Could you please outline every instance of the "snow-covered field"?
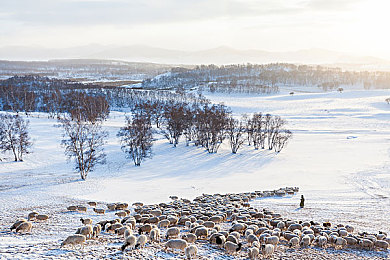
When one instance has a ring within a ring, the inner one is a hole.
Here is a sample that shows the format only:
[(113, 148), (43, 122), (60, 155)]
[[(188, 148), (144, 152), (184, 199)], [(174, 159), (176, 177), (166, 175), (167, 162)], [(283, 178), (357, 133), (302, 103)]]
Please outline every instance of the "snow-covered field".
[[(191, 199), (203, 193), (219, 193), (242, 192), (277, 188), (287, 186), (300, 186), (300, 194), (286, 198), (273, 198), (257, 200), (251, 204), (260, 207), (267, 207), (298, 219), (329, 220), (352, 224), (366, 231), (390, 230), (390, 106), (384, 100), (390, 96), (390, 91), (379, 90), (375, 91), (350, 90), (343, 93), (334, 92), (322, 93), (297, 93), (291, 97), (287, 92), (269, 96), (259, 96), (207, 94), (213, 102), (222, 102), (231, 107), (235, 114), (257, 112), (270, 113), (288, 120), (288, 127), (295, 134), (287, 147), (279, 155), (267, 150), (256, 151), (251, 147), (246, 146), (235, 155), (231, 154), (227, 145), (222, 147), (217, 154), (209, 154), (201, 148), (186, 147), (183, 141), (175, 149), (164, 139), (157, 140), (153, 147), (154, 156), (137, 167), (122, 153), (116, 134), (124, 122), (124, 113), (113, 112), (105, 125), (110, 137), (106, 146), (107, 164), (100, 166), (88, 176), (87, 181), (81, 181), (78, 174), (73, 172), (71, 163), (67, 162), (60, 145), (61, 129), (53, 126), (58, 122), (46, 118), (44, 114), (34, 114), (30, 117), (31, 135), (34, 141), (34, 152), (26, 157), (24, 163), (4, 160), (0, 164), (0, 214), (2, 225), (0, 232), (0, 253), (5, 248), (29, 241), (24, 237), (2, 237), (1, 232), (7, 228), (11, 217), (10, 212), (20, 217), (36, 206), (46, 210), (45, 206), (65, 204), (69, 201), (90, 200), (113, 202), (117, 201), (155, 203), (169, 201), (169, 196), (174, 195)], [(57, 242), (65, 237), (60, 233), (41, 238), (35, 235), (35, 242)], [(301, 193), (306, 197), (306, 209), (297, 210)]]

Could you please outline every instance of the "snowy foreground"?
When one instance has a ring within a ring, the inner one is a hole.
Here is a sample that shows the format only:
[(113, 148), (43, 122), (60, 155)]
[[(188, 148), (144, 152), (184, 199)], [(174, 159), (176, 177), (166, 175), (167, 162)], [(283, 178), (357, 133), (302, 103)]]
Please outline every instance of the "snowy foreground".
[[(44, 114), (34, 114), (29, 118), (34, 146), (33, 153), (25, 157), (25, 161), (16, 163), (7, 158), (0, 163), (0, 258), (13, 258), (60, 257), (64, 250), (54, 249), (67, 235), (72, 234), (79, 225), (77, 212), (52, 221), (68, 221), (72, 226), (63, 225), (50, 232), (49, 224), (41, 224), (49, 231), (42, 233), (33, 230), (33, 235), (10, 235), (7, 228), (18, 217), (23, 217), (34, 208), (42, 214), (60, 210), (65, 211), (67, 205), (88, 200), (103, 202), (132, 202), (156, 203), (169, 201), (170, 195), (191, 199), (203, 193), (235, 193), (291, 186), (300, 186), (300, 194), (291, 197), (261, 199), (251, 202), (252, 206), (271, 209), (291, 218), (342, 223), (354, 225), (358, 230), (376, 232), (380, 230), (390, 233), (390, 106), (383, 100), (390, 96), (390, 91), (361, 91), (355, 90), (342, 93), (297, 93), (293, 96), (283, 93), (277, 95), (253, 97), (242, 95), (231, 96), (218, 94), (206, 95), (214, 102), (223, 102), (232, 109), (235, 114), (257, 112), (270, 113), (288, 120), (288, 127), (294, 134), (293, 139), (279, 155), (267, 150), (256, 151), (251, 147), (246, 146), (235, 155), (231, 154), (228, 146), (222, 147), (217, 154), (209, 154), (201, 148), (192, 146), (186, 147), (183, 141), (175, 149), (164, 139), (158, 139), (153, 147), (154, 156), (136, 168), (122, 151), (116, 134), (124, 122), (124, 113), (113, 112), (105, 126), (110, 135), (106, 146), (107, 164), (100, 166), (88, 176), (87, 181), (82, 181), (72, 169), (73, 164), (67, 162), (60, 144), (61, 129), (54, 127), (57, 121), (46, 118)], [(50, 244), (50, 253), (45, 248), (30, 255), (25, 247), (29, 244), (33, 245)], [(302, 193), (306, 199), (306, 208), (298, 210), (299, 198)], [(208, 258), (219, 258), (216, 254)]]

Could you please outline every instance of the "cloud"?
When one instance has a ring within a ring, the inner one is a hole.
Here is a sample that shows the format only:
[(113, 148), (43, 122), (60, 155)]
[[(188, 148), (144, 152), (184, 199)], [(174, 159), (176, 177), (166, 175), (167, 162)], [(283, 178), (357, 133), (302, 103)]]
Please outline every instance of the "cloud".
[(299, 5), (299, 1), (293, 0), (287, 1), (276, 0), (270, 1), (262, 0), (258, 1), (248, 0), (166, 0), (132, 0), (130, 1), (118, 0), (37, 0), (33, 1), (29, 0), (0, 1), (0, 10), (7, 10), (7, 16), (0, 16), (0, 20), (9, 20), (26, 24), (32, 26), (44, 26), (97, 25), (101, 24), (112, 25), (133, 26), (139, 24), (169, 23), (226, 18), (235, 19), (245, 17), (291, 14), (301, 11), (303, 7)]

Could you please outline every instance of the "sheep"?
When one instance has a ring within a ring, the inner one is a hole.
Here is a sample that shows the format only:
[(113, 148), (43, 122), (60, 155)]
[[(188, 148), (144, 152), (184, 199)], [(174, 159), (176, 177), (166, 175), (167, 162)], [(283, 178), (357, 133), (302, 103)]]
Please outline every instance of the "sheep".
[(182, 237), (180, 237), (189, 243), (195, 243), (195, 242), (197, 239), (196, 235), (191, 233), (186, 234), (182, 235)]
[(310, 245), (311, 243), (311, 239), (308, 235), (304, 235), (306, 236), (303, 236), (300, 242), (300, 246), (302, 247), (306, 247)]
[(154, 227), (150, 224), (146, 224), (144, 225), (140, 227), (139, 226), (138, 233), (141, 234), (144, 232), (146, 233), (150, 233), (150, 232), (153, 228)]
[(208, 221), (211, 221), (217, 224), (221, 223), (223, 221), (223, 217), (221, 216), (213, 216), (209, 218)]
[(80, 234), (85, 236), (88, 240), (88, 238), (92, 238), (93, 234), (93, 227), (90, 225), (85, 225), (85, 226), (78, 229), (77, 228), (76, 234)]
[(34, 211), (30, 213), (29, 213), (27, 218), (28, 220), (28, 221), (36, 219), (36, 216), (40, 214), (39, 213), (35, 211)]
[(235, 231), (233, 232), (231, 232), (230, 235), (234, 236), (238, 239), (240, 239), (241, 236), (240, 233), (239, 233)]
[(167, 219), (166, 219), (159, 221), (160, 222), (156, 225), (160, 228), (166, 228), (170, 225), (170, 221)]
[(253, 248), (248, 248), (247, 250), (248, 254), (248, 258), (252, 260), (253, 259), (254, 259), (258, 258), (259, 254), (259, 248), (255, 247), (251, 247)]
[(327, 243), (328, 242), (326, 237), (324, 236), (318, 236), (315, 240), (315, 242), (318, 246), (322, 248), (325, 247), (326, 247)]
[(226, 237), (224, 235), (220, 235), (215, 238), (215, 243), (221, 247), (225, 244), (226, 240)]
[(130, 218), (123, 222), (121, 223), (128, 225), (130, 225), (131, 229), (135, 229), (136, 225), (136, 221), (135, 218), (131, 217)]
[(116, 208), (116, 204), (114, 203), (110, 203), (106, 205), (107, 207), (110, 211), (114, 211)]
[(93, 237), (94, 239), (96, 236), (96, 239), (101, 232), (102, 228), (100, 224), (96, 224), (93, 228)]
[(77, 211), (77, 206), (71, 205), (72, 206), (68, 206), (67, 209), (69, 211)]
[(105, 210), (100, 208), (93, 208), (93, 211), (98, 214), (105, 214)]
[(352, 246), (356, 246), (358, 244), (358, 240), (356, 238), (352, 237), (351, 237), (347, 236), (349, 237), (344, 237), (345, 241), (346, 239), (347, 245)]
[(264, 257), (265, 258), (267, 258), (273, 254), (275, 249), (274, 246), (275, 245), (269, 244), (264, 244), (266, 245), (262, 245), (261, 250)]
[(121, 251), (123, 251), (127, 248), (125, 247), (130, 247), (132, 250), (135, 246), (137, 241), (137, 239), (134, 235), (130, 235), (126, 237), (125, 240), (124, 244), (121, 247)]
[(197, 253), (198, 253), (198, 249), (196, 245), (191, 245), (187, 247), (186, 247), (184, 251), (185, 251), (185, 256), (186, 254), (187, 259), (191, 259), (195, 257), (196, 257)]
[(271, 244), (275, 246), (275, 250), (277, 246), (277, 245), (279, 242), (279, 237), (275, 236), (271, 236), (269, 237), (265, 237), (264, 242), (265, 240), (265, 244)]
[(96, 207), (97, 205), (97, 203), (93, 201), (91, 201), (87, 203), (88, 205), (92, 207)]
[(252, 234), (251, 234), (247, 237), (247, 241), (250, 246), (252, 246), (253, 242), (259, 242), (259, 240), (256, 235)]
[(299, 238), (297, 237), (292, 237), (289, 241), (288, 245), (289, 245), (290, 248), (293, 247), (297, 246), (299, 243)]
[(233, 243), (238, 244), (238, 240), (237, 237), (232, 235), (228, 235), (228, 238), (227, 236), (226, 241), (229, 241)]
[(158, 209), (150, 211), (150, 215), (151, 214), (156, 217), (158, 217), (162, 215), (162, 211)]
[(297, 229), (301, 231), (303, 228), (301, 224), (291, 224), (288, 228), (289, 231), (293, 231)]
[(76, 206), (78, 211), (82, 212), (86, 212), (87, 211), (87, 207), (81, 205), (77, 205), (79, 206)]
[(84, 242), (86, 241), (86, 237), (85, 236), (80, 234), (75, 234), (77, 235), (72, 235), (67, 237), (61, 244), (61, 247), (68, 245), (72, 245), (73, 249), (75, 245), (78, 244), (83, 247), (84, 247)]
[(338, 231), (339, 235), (339, 236), (344, 237), (348, 236), (348, 234), (347, 230), (343, 229), (341, 229)]
[(125, 238), (133, 234), (131, 229), (126, 229), (124, 233), (124, 236)]
[(32, 228), (32, 223), (28, 221), (23, 221), (25, 222), (22, 222), (17, 226), (15, 231), (16, 233), (21, 232), (30, 232)]
[(127, 216), (127, 212), (123, 211), (119, 211), (121, 212), (116, 212), (115, 215), (121, 218), (123, 218)]
[(286, 226), (284, 222), (283, 221), (279, 221), (277, 224), (277, 228), (281, 229), (281, 230), (285, 229), (285, 225)]
[(44, 214), (39, 214), (35, 216), (36, 220), (40, 220), (44, 221), (48, 219), (50, 217), (48, 215)]
[(127, 204), (129, 203), (116, 203), (115, 209), (118, 210), (122, 210), (127, 209), (129, 205)]
[(335, 249), (340, 246), (342, 248), (347, 245), (347, 241), (343, 238), (341, 237), (337, 237), (335, 241)]
[(205, 227), (201, 227), (199, 228), (198, 228), (195, 230), (195, 234), (198, 239), (201, 238), (207, 239), (208, 235), (208, 229)]
[(245, 237), (247, 237), (251, 234), (254, 234), (254, 230), (252, 229), (247, 229), (244, 234)]
[(346, 225), (345, 228), (346, 229), (348, 233), (353, 233), (354, 231), (354, 227), (350, 226), (351, 225)]
[(108, 225), (106, 229), (107, 232), (115, 232), (115, 230), (123, 227), (124, 226), (120, 223), (113, 223), (115, 224)]
[(180, 232), (179, 228), (175, 227), (174, 227), (167, 229), (166, 234), (166, 239), (172, 238), (170, 237), (177, 238), (179, 236)]
[(236, 223), (236, 225), (235, 223), (229, 231), (230, 232), (238, 231), (239, 232), (243, 232), (247, 227), (247, 225), (243, 223)]
[(202, 224), (207, 228), (214, 228), (215, 227), (215, 223), (210, 221), (206, 221)]
[(235, 254), (241, 250), (242, 244), (243, 243), (240, 243), (236, 244), (230, 241), (226, 241), (228, 242), (225, 242), (224, 247), (227, 253), (230, 254)]
[(147, 243), (148, 239), (146, 235), (140, 235), (137, 239), (136, 246), (135, 244), (135, 249), (137, 249), (139, 247), (144, 248), (146, 243)]
[(379, 248), (386, 250), (387, 250), (388, 246), (389, 248), (389, 243), (383, 240), (378, 240), (374, 242), (374, 245)]
[(27, 222), (27, 220), (23, 218), (18, 220), (10, 227), (11, 232), (14, 228), (15, 230), (21, 223), (26, 222)]
[(172, 239), (168, 241), (167, 241), (164, 246), (166, 252), (168, 249), (169, 248), (175, 250), (175, 249), (182, 250), (184, 251), (187, 246), (188, 245), (186, 241), (182, 239)]
[(114, 233), (120, 236), (124, 235), (126, 231), (126, 230), (130, 230), (130, 227), (128, 226), (125, 226), (115, 229)]
[(150, 238), (151, 242), (160, 242), (160, 230), (157, 228), (153, 228), (150, 233)]
[(87, 218), (85, 219), (81, 218), (80, 217), (80, 221), (85, 225), (91, 225), (93, 221), (91, 220), (93, 219)]

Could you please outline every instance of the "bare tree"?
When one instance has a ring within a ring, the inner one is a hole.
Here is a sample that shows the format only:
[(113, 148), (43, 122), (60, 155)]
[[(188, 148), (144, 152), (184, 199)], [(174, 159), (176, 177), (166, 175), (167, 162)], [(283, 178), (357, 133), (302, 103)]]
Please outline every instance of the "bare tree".
[(65, 116), (59, 119), (64, 132), (63, 133), (64, 138), (61, 143), (65, 149), (65, 153), (69, 159), (75, 159), (75, 168), (80, 174), (82, 179), (85, 180), (89, 172), (93, 171), (97, 164), (104, 164), (106, 155), (105, 155), (103, 147), (106, 142), (105, 140), (108, 135), (108, 132), (102, 130), (101, 121), (95, 121), (93, 122), (85, 120), (81, 114), (76, 117), (76, 113), (72, 113), (72, 116)]
[(25, 121), (23, 118), (18, 115), (0, 114), (0, 150), (4, 152), (8, 151), (12, 151), (15, 161), (23, 161), (23, 155), (30, 153), (30, 149), (32, 145), (28, 132), (29, 121)]
[(235, 119), (231, 117), (232, 118), (228, 118), (226, 130), (227, 128), (227, 134), (229, 138), (229, 143), (233, 154), (236, 154), (237, 152), (244, 142), (244, 140), (245, 124), (244, 119), (240, 120)]
[(284, 130), (284, 131), (279, 132), (275, 135), (274, 147), (275, 152), (279, 153), (284, 148), (287, 143), (292, 137), (292, 133), (288, 130)]
[(179, 141), (180, 136), (182, 135), (186, 127), (185, 122), (185, 117), (186, 113), (185, 108), (186, 104), (175, 103), (167, 104), (164, 110), (164, 119), (161, 126), (162, 128), (162, 133), (169, 141), (172, 144), (176, 147)]
[(121, 140), (122, 149), (134, 162), (135, 166), (140, 166), (141, 162), (146, 158), (151, 157), (152, 147), (153, 141), (152, 128), (150, 118), (140, 114), (136, 114), (132, 117), (126, 117), (126, 125), (120, 129), (117, 135)]

